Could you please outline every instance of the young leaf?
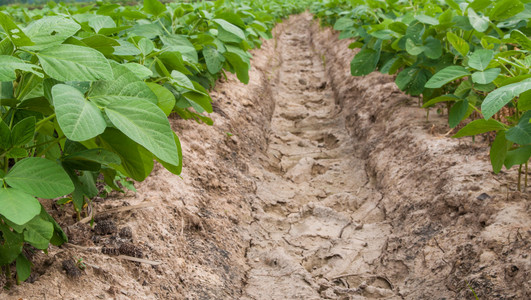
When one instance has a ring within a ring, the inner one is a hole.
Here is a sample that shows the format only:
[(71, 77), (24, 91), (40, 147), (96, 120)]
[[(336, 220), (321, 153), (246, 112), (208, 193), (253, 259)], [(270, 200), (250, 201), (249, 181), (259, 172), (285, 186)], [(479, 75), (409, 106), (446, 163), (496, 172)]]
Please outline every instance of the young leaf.
[(454, 138), (458, 138), (466, 136), (471, 136), (484, 133), (491, 131), (497, 131), (506, 129), (506, 125), (496, 120), (492, 119), (487, 120), (483, 119), (479, 119), (471, 122), (464, 127), (452, 137)]
[(470, 57), (468, 64), (471, 67), (478, 70), (482, 71), (486, 69), (491, 61), (494, 57), (494, 52), (491, 50), (479, 49), (481, 50), (476, 50)]
[(519, 165), (524, 164), (530, 160), (531, 156), (531, 145), (526, 146), (520, 147), (514, 150), (508, 151), (504, 162), (504, 166), (508, 169), (515, 165)]
[(14, 188), (22, 190), (26, 193), (37, 197), (46, 198), (56, 198), (71, 193), (74, 189), (73, 185), (65, 171), (56, 163), (44, 158), (31, 157), (18, 161), (12, 168), (4, 178), (7, 183)]
[(467, 76), (471, 75), (469, 71), (467, 71), (464, 67), (460, 66), (451, 66), (443, 69), (432, 76), (428, 81), (425, 86), (427, 88), (439, 88), (448, 83), (457, 79)]
[(166, 10), (166, 6), (157, 0), (144, 0), (144, 5), (143, 10), (148, 13), (155, 16), (156, 17), (165, 12)]
[(493, 20), (499, 21), (507, 19), (521, 12), (525, 9), (524, 4), (518, 0), (502, 0), (500, 1), (496, 1), (494, 6), (491, 10), (489, 14), (490, 19)]
[(0, 214), (10, 221), (18, 225), (23, 225), (39, 214), (41, 208), (38, 200), (30, 195), (20, 190), (13, 188), (0, 188)]
[(463, 39), (451, 32), (447, 32), (447, 38), (448, 40), (455, 49), (465, 58), (469, 51), (469, 44)]
[(170, 114), (174, 107), (176, 102), (175, 97), (168, 89), (163, 86), (159, 85), (155, 83), (147, 83), (148, 86), (153, 92), (157, 97), (158, 100), (157, 105), (166, 115), (167, 116)]
[(472, 27), (479, 32), (484, 32), (489, 26), (489, 20), (487, 17), (483, 16), (479, 16), (473, 9), (469, 8), (468, 11), (468, 18)]
[(503, 165), (506, 157), (509, 144), (505, 137), (505, 131), (498, 131), (498, 132), (494, 141), (491, 146), (490, 151), (490, 157), (493, 170), (496, 174), (500, 172)]
[(524, 92), (531, 89), (531, 78), (529, 78), (516, 83), (510, 84), (497, 89), (490, 93), (484, 100), (481, 106), (482, 113), (485, 119), (489, 119), (491, 117), (509, 102), (514, 98)]
[(509, 129), (506, 134), (506, 139), (512, 142), (516, 143), (520, 145), (526, 145), (531, 144), (531, 123), (529, 122), (531, 118), (531, 111), (527, 111), (521, 118), (517, 126), (515, 126)]
[(106, 122), (100, 109), (93, 103), (85, 99), (82, 93), (74, 87), (62, 84), (57, 84), (52, 89), (53, 102), (55, 107), (58, 122), (66, 137), (73, 141), (83, 141), (94, 137), (102, 133), (107, 126)]
[(25, 281), (30, 276), (31, 272), (31, 264), (27, 258), (22, 253), (17, 256), (16, 261), (16, 266), (17, 276), (18, 280), (23, 281)]
[(52, 238), (54, 230), (53, 224), (43, 219), (38, 215), (29, 222), (25, 224), (24, 238), (25, 242), (29, 243), (33, 246), (38, 249), (44, 250), (48, 248), (50, 239)]

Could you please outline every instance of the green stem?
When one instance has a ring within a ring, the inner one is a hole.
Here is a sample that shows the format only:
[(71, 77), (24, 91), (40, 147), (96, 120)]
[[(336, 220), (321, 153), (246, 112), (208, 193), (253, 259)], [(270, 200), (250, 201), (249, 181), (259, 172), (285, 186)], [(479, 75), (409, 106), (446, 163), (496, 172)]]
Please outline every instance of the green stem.
[(56, 142), (59, 142), (60, 140), (65, 138), (65, 136), (61, 136), (63, 137), (58, 138), (51, 142), (55, 142), (54, 143), (50, 143), (50, 145), (36, 155), (34, 156), (37, 157), (41, 157), (45, 154), (50, 150), (52, 146), (54, 146)]
[(160, 19), (159, 17), (157, 20), (161, 26), (168, 35), (172, 35), (171, 34), (163, 24)]
[(525, 181), (524, 190), (527, 190), (528, 182), (528, 160), (525, 164), (525, 176), (524, 183)]
[(22, 148), (27, 150), (39, 147), (50, 143), (55, 143), (66, 137), (63, 135), (60, 137), (56, 138), (56, 139), (45, 142), (39, 144), (26, 147), (22, 147)]
[(519, 167), (518, 174), (518, 179), (517, 190), (520, 191), (521, 191), (521, 181), (522, 167), (522, 163)]
[(55, 113), (37, 122), (35, 126), (35, 131), (38, 131), (44, 124), (46, 122), (50, 120), (51, 120), (56, 117), (56, 115)]

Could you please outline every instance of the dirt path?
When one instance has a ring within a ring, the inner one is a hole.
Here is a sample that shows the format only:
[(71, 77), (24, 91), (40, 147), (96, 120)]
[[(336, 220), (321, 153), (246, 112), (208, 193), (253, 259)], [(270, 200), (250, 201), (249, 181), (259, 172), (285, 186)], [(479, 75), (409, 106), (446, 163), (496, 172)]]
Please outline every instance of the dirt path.
[(290, 21), (289, 28), (278, 36), (277, 49), (280, 59), (273, 96), (276, 107), (273, 115), (267, 153), (269, 161), (260, 172), (257, 194), (258, 199), (254, 216), (257, 220), (251, 225), (255, 232), (247, 256), (251, 267), (245, 292), (246, 298), (257, 299), (321, 299), (321, 293), (331, 295), (354, 292), (347, 287), (335, 287), (331, 282), (349, 277), (359, 284), (366, 282), (367, 295), (375, 293), (381, 296), (388, 296), (393, 294), (384, 278), (374, 274), (372, 266), (379, 255), (391, 227), (383, 221), (383, 213), (378, 205), (383, 196), (372, 186), (365, 170), (365, 163), (357, 149), (359, 142), (349, 136), (345, 126), (345, 117), (340, 111), (324, 67), (324, 60), (313, 50), (311, 24), (308, 17)]
[[(49, 248), (49, 253), (32, 252), (33, 274), (27, 282), (0, 292), (0, 299), (253, 299), (474, 299), (469, 284), (481, 299), (531, 299), (531, 193), (515, 191), (516, 173), (514, 169), (497, 175), (491, 173), (487, 142), (448, 138), (447, 116), (433, 110), (427, 123), (425, 110), (418, 107), (417, 101), (400, 92), (391, 76), (375, 73), (362, 77), (350, 77), (349, 63), (354, 54), (348, 47), (350, 41), (341, 39), (330, 29), (320, 29), (308, 14), (293, 16), (276, 27), (273, 40), (266, 41), (261, 49), (254, 50), (249, 85), (242, 84), (232, 75), (220, 81), (212, 93), (215, 127), (176, 118), (171, 120), (172, 127), (180, 137), (184, 155), (184, 167), (181, 176), (172, 175), (158, 164), (146, 181), (136, 184), (138, 193), (116, 194), (93, 202), (98, 230), (76, 221), (69, 206), (46, 205), (69, 235), (70, 245)], [(87, 267), (74, 277), (63, 269), (64, 260), (82, 261)], [(136, 263), (115, 254), (136, 255), (152, 263)]]

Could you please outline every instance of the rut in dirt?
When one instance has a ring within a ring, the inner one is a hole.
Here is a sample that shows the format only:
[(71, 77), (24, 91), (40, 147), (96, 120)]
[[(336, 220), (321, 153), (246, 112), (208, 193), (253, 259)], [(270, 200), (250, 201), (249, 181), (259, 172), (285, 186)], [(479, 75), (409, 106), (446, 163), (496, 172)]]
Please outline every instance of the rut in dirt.
[(365, 170), (365, 163), (360, 157), (359, 143), (348, 134), (345, 127), (345, 119), (336, 101), (324, 67), (325, 61), (312, 49), (311, 16), (306, 15), (288, 19), (287, 29), (279, 35), (276, 47), (281, 60), (272, 80), (273, 99), (276, 105), (272, 120), (267, 153), (270, 161), (263, 165), (263, 171), (258, 176), (257, 198), (253, 207), (255, 222), (251, 224), (251, 240), (247, 255), (250, 267), (243, 293), (243, 299), (335, 299), (346, 296), (375, 298), (395, 296), (392, 285), (384, 275), (373, 273), (390, 228), (385, 221), (385, 214), (378, 205), (383, 196), (373, 186)]

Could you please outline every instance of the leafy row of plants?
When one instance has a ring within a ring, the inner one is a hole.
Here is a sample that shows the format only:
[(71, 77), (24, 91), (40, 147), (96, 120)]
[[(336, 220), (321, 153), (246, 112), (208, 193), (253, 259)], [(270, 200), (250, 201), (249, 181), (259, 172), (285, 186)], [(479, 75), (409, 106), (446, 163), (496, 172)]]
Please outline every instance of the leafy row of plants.
[[(350, 48), (361, 48), (351, 62), (351, 73), (355, 76), (364, 76), (376, 70), (383, 73), (396, 74), (396, 85), (408, 94), (421, 97), (425, 108), (441, 103), (447, 103), (449, 124), (452, 128), (472, 116), (472, 120), (453, 137), (473, 136), (492, 131), (497, 133), (490, 150), (491, 163), (495, 173), (499, 173), (504, 165), (508, 169), (518, 164), (521, 175), (524, 164), (527, 184), (528, 162), (531, 156), (531, 41), (529, 37), (531, 33), (531, 2), (527, 0), (415, 0), (405, 1), (389, 0), (385, 1), (371, 0), (324, 0), (312, 4), (311, 11), (324, 24), (331, 25), (340, 32), (340, 38), (354, 38), (356, 42), (350, 43)], [(518, 179), (518, 189), (522, 188)]]
[(83, 6), (50, 3), (41, 9), (30, 10), (16, 6), (0, 8), (0, 170), (0, 264), (10, 278), (10, 265), (16, 261), (16, 280), (24, 280), (29, 277), (31, 264), (24, 255), (23, 248), (28, 245), (46, 251), (50, 244), (61, 245), (68, 239), (56, 221), (47, 212), (37, 198), (60, 198), (61, 203), (71, 202), (79, 217), (92, 198), (99, 193), (95, 183), (103, 176), (105, 184), (115, 190), (120, 190), (117, 180), (126, 176), (140, 182), (149, 175), (156, 160), (172, 173), (180, 174), (182, 166), (182, 154), (178, 137), (173, 131), (167, 118), (173, 112), (186, 119), (213, 124), (206, 114), (213, 111), (208, 91), (225, 71), (235, 73), (242, 82), (247, 83), (251, 56), (247, 50), (261, 45), (261, 38), (270, 38), (273, 25), (281, 18), (304, 7), (294, 1), (227, 1), (163, 4), (157, 0), (144, 0), (140, 6), (122, 6), (118, 4), (99, 2)]

